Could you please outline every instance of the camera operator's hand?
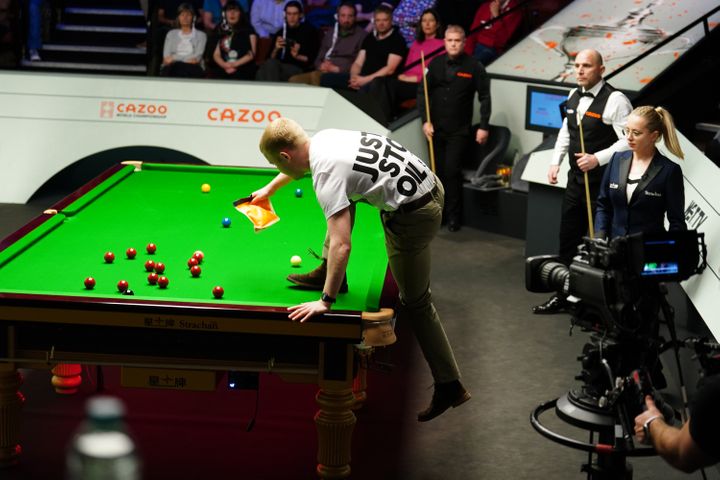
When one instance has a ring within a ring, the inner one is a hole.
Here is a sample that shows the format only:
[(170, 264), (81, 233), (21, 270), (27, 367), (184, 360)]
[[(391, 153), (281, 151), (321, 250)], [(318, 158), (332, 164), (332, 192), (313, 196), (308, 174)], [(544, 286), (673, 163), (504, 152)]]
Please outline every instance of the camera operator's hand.
[(645, 431), (646, 421), (648, 433), (655, 422), (660, 422), (665, 423), (663, 415), (656, 406), (652, 397), (649, 395), (645, 397), (646, 410), (635, 418), (635, 426), (634, 428), (636, 436), (639, 442), (646, 444), (651, 444), (650, 438), (647, 438)]

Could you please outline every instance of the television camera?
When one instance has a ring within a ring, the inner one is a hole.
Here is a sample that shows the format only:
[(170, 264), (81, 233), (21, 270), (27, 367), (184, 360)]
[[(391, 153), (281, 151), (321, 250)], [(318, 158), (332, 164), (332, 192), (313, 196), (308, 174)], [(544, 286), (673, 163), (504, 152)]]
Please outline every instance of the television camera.
[[(652, 395), (670, 423), (674, 421), (674, 412), (656, 391), (666, 386), (659, 355), (666, 349), (680, 346), (675, 334), (673, 310), (665, 298), (667, 291), (665, 282), (681, 282), (705, 269), (707, 252), (703, 234), (693, 230), (636, 234), (607, 240), (585, 238), (578, 254), (569, 266), (548, 255), (528, 258), (526, 262), (526, 288), (533, 292), (556, 292), (570, 299), (571, 325), (591, 334), (578, 359), (583, 367), (576, 379), (582, 384), (555, 400), (539, 405), (531, 416), (531, 424), (542, 435), (558, 443), (595, 454), (598, 458), (582, 467), (590, 479), (632, 479), (632, 468), (626, 461), (626, 456), (647, 456), (656, 454), (652, 448), (634, 446), (632, 439), (634, 419), (644, 408), (644, 396)], [(590, 443), (581, 442), (555, 433), (540, 423), (539, 416), (552, 407), (562, 421), (591, 432)], [(674, 342), (666, 342), (659, 334), (660, 312)], [(599, 443), (593, 443), (593, 432), (599, 433)]]

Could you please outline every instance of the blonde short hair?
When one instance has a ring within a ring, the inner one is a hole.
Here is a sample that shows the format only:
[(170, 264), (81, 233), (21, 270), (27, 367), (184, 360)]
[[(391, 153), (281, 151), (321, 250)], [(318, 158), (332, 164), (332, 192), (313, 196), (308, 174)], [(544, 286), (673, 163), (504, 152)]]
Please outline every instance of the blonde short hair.
[(310, 139), (305, 131), (298, 123), (291, 119), (285, 117), (281, 117), (270, 122), (266, 127), (261, 137), (259, 144), (260, 151), (267, 157), (276, 155), (282, 150), (292, 150), (306, 143)]

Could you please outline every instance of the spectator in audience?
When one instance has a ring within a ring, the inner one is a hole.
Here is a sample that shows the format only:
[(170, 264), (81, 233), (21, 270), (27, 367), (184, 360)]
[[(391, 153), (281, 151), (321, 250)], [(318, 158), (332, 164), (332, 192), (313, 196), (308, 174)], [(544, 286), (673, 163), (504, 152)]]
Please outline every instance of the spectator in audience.
[(405, 57), (407, 50), (404, 40), (397, 30), (392, 26), (392, 11), (390, 7), (383, 5), (379, 5), (374, 12), (374, 30), (372, 34), (365, 37), (360, 50), (348, 73), (326, 73), (321, 78), (321, 86), (345, 89), (360, 90), (366, 92), (377, 88), (378, 82), (373, 82), (384, 77), (393, 76)]
[[(162, 37), (160, 40), (162, 41), (167, 32), (176, 27), (176, 20), (179, 13), (179, 8), (181, 5), (188, 4), (192, 6), (194, 12), (202, 12), (202, 0), (158, 0), (157, 15), (157, 21), (162, 30)], [(200, 17), (195, 17), (198, 22)]]
[(384, 5), (388, 7), (392, 10), (397, 6), (399, 0), (388, 1), (378, 0), (364, 0), (355, 4), (357, 9), (356, 22), (368, 32), (373, 31), (374, 13), (376, 8), (381, 5)]
[[(451, 232), (459, 231), (461, 224), (462, 202), (462, 162), (471, 138), (479, 144), (483, 144), (488, 140), (491, 105), (489, 79), (482, 64), (476, 59), (464, 53), (465, 34), (463, 28), (457, 25), (449, 25), (445, 32), (445, 46), (447, 53), (433, 59), (428, 66), (426, 75), (431, 121), (427, 119), (423, 89), (418, 89), (417, 106), (423, 121), (423, 131), (426, 137), (433, 139), (437, 173), (445, 187), (446, 199), (443, 218)], [(472, 137), (472, 125), (474, 97), (477, 91), (479, 101), (480, 127)]]
[(286, 81), (293, 75), (309, 71), (313, 68), (312, 61), (317, 54), (319, 46), (318, 35), (317, 31), (310, 25), (302, 22), (303, 10), (301, 2), (296, 0), (289, 0), (285, 6), (285, 22), (282, 28), (276, 32), (272, 39), (274, 47), (269, 58), (259, 69), (256, 76), (256, 80), (267, 81)]
[(389, 122), (398, 115), (400, 104), (407, 100), (416, 98), (418, 87), (422, 88), (422, 75), (421, 52), (425, 55), (426, 66), (435, 56), (445, 53), (443, 36), (444, 30), (436, 10), (431, 8), (422, 12), (421, 21), (417, 24), (415, 40), (410, 47), (405, 64), (405, 70), (396, 77), (387, 77), (384, 88), (378, 88), (376, 92), (379, 103)]
[(248, 80), (254, 79), (256, 68), (254, 61), (257, 43), (257, 37), (237, 1), (233, 0), (228, 0), (223, 10), (225, 21), (220, 27), (220, 35), (213, 54), (213, 60), (220, 69), (217, 75), (221, 78), (228, 78)]
[(356, 8), (353, 3), (345, 2), (338, 7), (337, 14), (337, 21), (334, 27), (326, 33), (321, 43), (320, 50), (315, 60), (315, 70), (307, 73), (291, 76), (289, 81), (293, 83), (305, 83), (319, 86), (323, 73), (348, 73), (360, 50), (362, 42), (367, 34), (355, 23)]
[(483, 25), (517, 6), (517, 0), (490, 0), (480, 5), (476, 13), (466, 41), (465, 52), (481, 61), (484, 65), (488, 65), (501, 54), (505, 46), (520, 24), (522, 17), (521, 9), (516, 9), (496, 21), (484, 26)]
[(156, 22), (151, 27), (150, 40), (151, 38), (151, 73), (157, 74), (158, 68), (162, 66), (164, 45), (165, 38), (169, 31), (177, 27), (176, 23), (179, 7), (184, 4), (190, 4), (195, 12), (199, 12), (202, 5), (202, 0), (157, 0), (157, 11)]
[(284, 20), (284, 7), (287, 0), (253, 0), (251, 8), (250, 17), (251, 23), (259, 38), (268, 38), (282, 27)]
[(177, 28), (173, 29), (166, 35), (164, 43), (162, 67), (160, 73), (166, 76), (200, 78), (204, 76), (203, 55), (207, 38), (204, 32), (195, 29), (196, 16), (191, 4), (183, 3), (178, 8), (176, 19)]
[(405, 39), (407, 45), (409, 45), (415, 40), (415, 29), (423, 11), (434, 6), (436, 0), (401, 0), (393, 12), (393, 22), (399, 29), (402, 35)]
[[(223, 20), (222, 12), (228, 0), (204, 0), (202, 9), (203, 13), (202, 18), (204, 28), (206, 32), (214, 32)], [(245, 16), (249, 14), (249, 0), (237, 0)]]
[(272, 48), (272, 43), (271, 36), (282, 27), (284, 20), (284, 6), (288, 0), (253, 0), (251, 8), (250, 21), (258, 36), (258, 43), (256, 59), (256, 63), (261, 64), (266, 60)]

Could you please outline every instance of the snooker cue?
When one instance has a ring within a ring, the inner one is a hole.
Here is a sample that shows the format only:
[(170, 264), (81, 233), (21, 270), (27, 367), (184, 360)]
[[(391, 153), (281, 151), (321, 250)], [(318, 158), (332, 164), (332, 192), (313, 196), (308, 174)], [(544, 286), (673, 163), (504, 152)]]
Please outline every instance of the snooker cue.
[[(587, 171), (584, 171), (584, 182), (586, 198), (587, 213), (589, 230), (589, 235), (592, 240), (594, 237), (594, 229), (592, 212), (591, 207), (590, 194), (589, 189), (588, 176)], [(585, 153), (584, 138), (582, 125), (581, 120), (582, 120), (581, 116), (577, 112), (576, 117), (579, 129), (581, 149), (581, 153), (584, 155)]]
[[(421, 49), (421, 63), (423, 82), (424, 95), (426, 116), (428, 123), (431, 123), (430, 113), (428, 92), (426, 75), (425, 66), (424, 53)], [(435, 163), (433, 143), (433, 139), (430, 135), (428, 138), (431, 170), (434, 172), (436, 171), (435, 167)]]

